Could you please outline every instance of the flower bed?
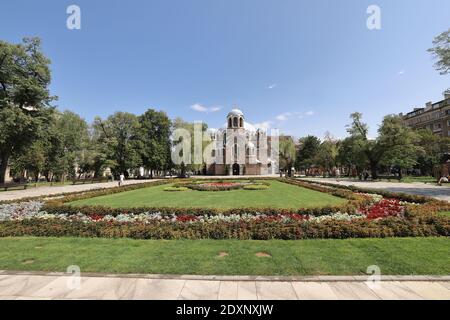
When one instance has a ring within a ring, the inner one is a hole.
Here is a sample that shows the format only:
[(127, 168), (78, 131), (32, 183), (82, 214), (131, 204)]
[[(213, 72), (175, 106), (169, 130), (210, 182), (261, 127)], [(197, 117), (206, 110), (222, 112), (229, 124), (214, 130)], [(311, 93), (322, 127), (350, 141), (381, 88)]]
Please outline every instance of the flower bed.
[[(126, 237), (140, 239), (231, 239), (288, 239), (408, 236), (450, 236), (450, 218), (434, 214), (449, 204), (427, 198), (415, 199), (417, 202), (411, 202), (403, 196), (398, 197), (392, 193), (382, 195), (371, 192), (356, 192), (346, 189), (307, 183), (302, 181), (279, 179), (281, 181), (346, 198), (350, 201), (342, 206), (304, 209), (251, 208), (221, 209), (195, 208), (149, 208), (117, 209), (102, 207), (74, 207), (63, 204), (67, 201), (92, 196), (108, 194), (108, 190), (80, 193), (51, 201), (35, 200), (0, 204), (0, 236), (19, 236), (23, 235), (42, 236)], [(206, 184), (216, 188), (218, 181), (200, 182), (184, 181), (175, 188), (185, 188), (186, 182), (197, 185)], [(264, 180), (245, 182), (245, 185), (269, 185)], [(221, 183), (221, 185), (233, 186), (236, 182)], [(160, 182), (151, 185), (164, 184)]]
[(214, 181), (212, 182), (202, 182), (204, 183), (195, 182), (186, 184), (186, 188), (187, 187), (193, 190), (200, 191), (226, 191), (242, 189), (245, 183), (241, 182), (230, 182)]

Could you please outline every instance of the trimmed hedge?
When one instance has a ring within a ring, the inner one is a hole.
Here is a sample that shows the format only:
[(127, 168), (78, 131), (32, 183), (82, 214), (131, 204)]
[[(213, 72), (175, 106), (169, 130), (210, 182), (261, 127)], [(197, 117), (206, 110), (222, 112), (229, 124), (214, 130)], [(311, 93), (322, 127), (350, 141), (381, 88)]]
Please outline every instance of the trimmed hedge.
[(201, 223), (171, 223), (133, 224), (110, 222), (85, 223), (77, 221), (70, 222), (61, 220), (44, 220), (36, 219), (20, 221), (8, 221), (0, 224), (0, 237), (21, 236), (43, 236), (60, 237), (64, 236), (147, 239), (246, 239), (260, 240), (281, 239), (285, 240), (331, 238), (337, 239), (356, 238), (411, 237), (450, 236), (450, 218), (433, 215), (427, 215), (411, 219), (396, 218), (392, 217), (377, 221), (363, 220), (356, 220), (351, 222), (335, 220), (318, 223), (308, 222), (295, 222), (289, 223), (267, 222), (223, 222)]
[(269, 186), (262, 184), (249, 184), (251, 185), (246, 185), (242, 188), (245, 190), (257, 191), (258, 190), (266, 190), (270, 188)]
[(440, 201), (430, 197), (418, 195), (413, 195), (409, 194), (392, 192), (379, 189), (374, 189), (357, 187), (353, 185), (348, 186), (342, 185), (338, 185), (331, 183), (316, 181), (300, 180), (296, 180), (297, 182), (312, 185), (317, 185), (320, 189), (320, 187), (334, 189), (338, 189), (347, 190), (353, 192), (358, 192), (372, 194), (378, 194), (386, 198), (394, 198), (403, 201), (417, 203), (424, 203), (432, 201), (437, 201), (441, 203), (447, 203), (444, 201)]
[(355, 212), (359, 203), (353, 202), (338, 206), (328, 206), (317, 208), (284, 209), (280, 208), (233, 208), (229, 209), (213, 208), (195, 208), (159, 207), (114, 208), (102, 206), (84, 206), (78, 207), (66, 205), (56, 202), (47, 202), (41, 210), (51, 214), (62, 214), (73, 215), (79, 212), (88, 215), (97, 215), (101, 216), (106, 215), (116, 216), (122, 214), (160, 213), (162, 215), (187, 215), (200, 216), (204, 215), (211, 216), (220, 214), (227, 215), (238, 214), (236, 215), (251, 214), (256, 214), (258, 213), (267, 215), (292, 214), (319, 216), (328, 215), (337, 212), (345, 212), (350, 214)]
[(181, 192), (189, 190), (187, 187), (182, 187), (168, 186), (170, 187), (166, 187), (162, 190), (169, 192)]

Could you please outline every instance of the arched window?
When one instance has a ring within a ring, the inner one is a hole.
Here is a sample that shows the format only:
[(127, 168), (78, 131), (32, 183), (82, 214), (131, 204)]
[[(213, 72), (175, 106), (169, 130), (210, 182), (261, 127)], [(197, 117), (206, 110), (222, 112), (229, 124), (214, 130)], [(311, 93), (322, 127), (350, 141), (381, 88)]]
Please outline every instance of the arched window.
[(232, 120), (230, 117), (228, 120), (228, 127), (231, 128), (232, 126)]
[(238, 118), (236, 117), (234, 118), (233, 119), (233, 127), (238, 127)]
[(244, 122), (242, 116), (239, 120), (239, 127), (242, 128), (244, 127)]

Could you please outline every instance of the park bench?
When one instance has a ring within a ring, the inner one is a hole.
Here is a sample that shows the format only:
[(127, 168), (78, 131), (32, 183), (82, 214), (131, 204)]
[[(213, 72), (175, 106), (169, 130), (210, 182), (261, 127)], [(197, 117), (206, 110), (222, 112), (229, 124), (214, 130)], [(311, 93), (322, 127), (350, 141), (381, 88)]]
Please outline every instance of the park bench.
[(0, 184), (0, 189), (2, 189), (5, 191), (7, 191), (13, 189), (26, 189), (29, 187), (28, 183), (15, 183), (14, 182), (10, 183)]
[(110, 180), (107, 178), (95, 178), (91, 179), (74, 179), (72, 182), (73, 185), (82, 184), (100, 183), (104, 182), (108, 182)]

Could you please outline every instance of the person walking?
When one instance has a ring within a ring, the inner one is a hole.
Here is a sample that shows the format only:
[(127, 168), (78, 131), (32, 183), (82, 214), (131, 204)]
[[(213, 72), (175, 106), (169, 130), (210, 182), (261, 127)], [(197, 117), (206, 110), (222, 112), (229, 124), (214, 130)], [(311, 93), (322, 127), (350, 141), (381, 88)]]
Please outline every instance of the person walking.
[(119, 177), (119, 187), (123, 185), (123, 184), (125, 177), (123, 173), (121, 173)]

